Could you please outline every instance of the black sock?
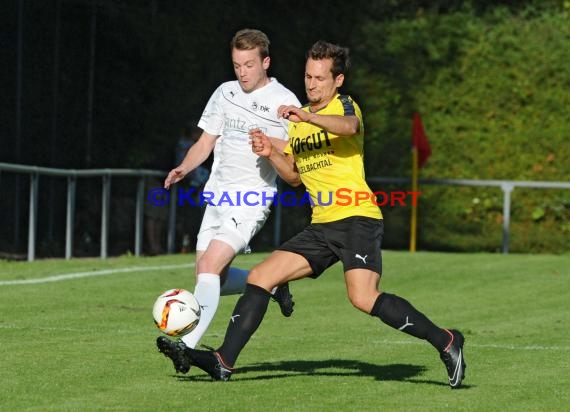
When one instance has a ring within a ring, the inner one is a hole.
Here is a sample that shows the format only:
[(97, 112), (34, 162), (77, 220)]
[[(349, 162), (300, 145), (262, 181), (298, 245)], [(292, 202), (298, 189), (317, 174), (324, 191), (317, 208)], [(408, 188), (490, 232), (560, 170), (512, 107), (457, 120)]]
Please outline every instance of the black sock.
[(392, 294), (382, 293), (377, 299), (370, 313), (370, 315), (380, 318), (381, 321), (394, 328), (418, 338), (427, 340), (439, 351), (443, 351), (450, 339), (450, 335), (444, 330), (438, 327), (434, 324), (423, 314), (415, 309), (407, 300)]
[(263, 288), (247, 283), (244, 294), (240, 297), (235, 307), (226, 332), (224, 340), (218, 351), (225, 363), (229, 366), (233, 366), (238, 358), (239, 354), (261, 323), (266, 312), (271, 294)]

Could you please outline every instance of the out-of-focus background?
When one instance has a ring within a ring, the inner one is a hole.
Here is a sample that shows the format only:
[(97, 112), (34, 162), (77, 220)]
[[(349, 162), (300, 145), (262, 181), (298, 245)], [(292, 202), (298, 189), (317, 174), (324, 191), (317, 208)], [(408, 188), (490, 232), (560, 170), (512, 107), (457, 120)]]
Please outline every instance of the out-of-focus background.
[[(568, 182), (570, 174), (570, 2), (562, 0), (490, 1), (336, 1), (296, 2), (276, 0), (220, 2), (137, 0), (5, 0), (0, 18), (0, 81), (3, 89), (0, 104), (0, 162), (63, 169), (127, 168), (166, 171), (175, 166), (177, 145), (199, 117), (211, 93), (221, 82), (234, 79), (228, 44), (235, 31), (247, 27), (263, 29), (271, 39), (271, 73), (304, 101), (303, 76), (305, 53), (313, 42), (323, 39), (350, 47), (353, 64), (342, 92), (353, 96), (363, 109), (366, 131), (366, 171), (374, 190), (410, 190), (409, 183), (383, 183), (375, 178), (410, 178), (411, 119), (414, 112), (420, 113), (433, 154), (419, 173), (422, 179), (457, 179), (506, 181)], [(504, 192), (500, 186), (423, 185), (418, 210), (418, 249), (458, 251), (501, 251), (505, 217)], [(510, 193), (509, 251), (563, 253), (570, 247), (570, 190), (517, 187)], [(0, 171), (0, 254), (14, 258), (24, 257), (28, 248), (30, 180), (27, 174)], [(67, 178), (41, 175), (38, 183), (36, 257), (63, 256), (66, 242)], [(97, 256), (101, 247), (101, 179), (85, 178), (77, 179), (72, 255)], [(114, 176), (110, 194), (109, 255), (133, 253), (137, 179)], [(308, 212), (305, 208), (285, 208), (276, 224), (274, 214), (252, 245), (256, 250), (270, 250), (275, 244), (275, 227), (279, 226), (283, 240), (307, 224)], [(407, 249), (410, 231), (410, 207), (383, 207), (386, 223), (385, 248)], [(192, 247), (201, 212), (199, 208), (179, 207), (172, 247), (177, 251)], [(167, 252), (166, 229), (158, 230), (160, 245), (156, 253)], [(155, 254), (145, 237), (142, 253)], [(160, 185), (162, 177), (155, 176), (145, 188)], [(166, 210), (153, 217), (166, 226)]]

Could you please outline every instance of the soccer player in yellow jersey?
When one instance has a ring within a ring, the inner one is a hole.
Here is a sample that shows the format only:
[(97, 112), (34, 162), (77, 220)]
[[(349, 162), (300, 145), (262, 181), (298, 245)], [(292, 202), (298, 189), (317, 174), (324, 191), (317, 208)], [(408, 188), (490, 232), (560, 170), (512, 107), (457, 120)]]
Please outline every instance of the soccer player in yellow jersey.
[(288, 105), (279, 107), (278, 115), (289, 120), (289, 143), (284, 152), (275, 147), (267, 136), (259, 131), (251, 133), (252, 151), (258, 155), (268, 159), (283, 179), (294, 186), (305, 184), (314, 205), (311, 224), (280, 247), (250, 271), (245, 292), (236, 305), (222, 345), (216, 351), (184, 350), (181, 356), (208, 373), (216, 380), (229, 380), (238, 356), (263, 319), (271, 296), (270, 292), (276, 285), (307, 277), (317, 278), (329, 267), (340, 260), (343, 266), (348, 297), (354, 307), (403, 332), (427, 341), (437, 349), (447, 370), (450, 387), (457, 388), (461, 385), (466, 367), (463, 356), (464, 337), (459, 331), (439, 328), (403, 298), (381, 291), (379, 287), (382, 270), (381, 247), (383, 224), (381, 212), (371, 198), (371, 191), (365, 181), (363, 166), (363, 143), (364, 131), (361, 112), (357, 104), (349, 97), (338, 93), (349, 65), (348, 49), (320, 40), (308, 50), (305, 73), (305, 82), (308, 104), (301, 108)]

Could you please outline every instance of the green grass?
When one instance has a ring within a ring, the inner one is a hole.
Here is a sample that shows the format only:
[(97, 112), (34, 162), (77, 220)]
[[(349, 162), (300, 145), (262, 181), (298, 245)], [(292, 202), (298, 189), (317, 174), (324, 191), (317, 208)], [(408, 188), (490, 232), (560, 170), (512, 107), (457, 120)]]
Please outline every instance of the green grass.
[[(247, 411), (272, 409), (281, 411), (374, 410), (567, 411), (570, 400), (570, 310), (570, 255), (526, 255), (410, 253), (385, 251), (383, 289), (404, 296), (440, 326), (461, 328), (466, 337), (465, 355), (468, 366), (463, 388), (454, 392), (447, 387), (445, 370), (432, 346), (393, 329), (353, 309), (347, 301), (340, 265), (333, 267), (318, 280), (302, 280), (291, 285), (297, 304), (292, 318), (282, 318), (276, 305), (271, 302), (267, 317), (240, 356), (237, 372), (228, 383), (213, 382), (200, 370), (192, 369), (188, 375), (176, 375), (170, 362), (156, 351), (154, 342), (158, 333), (152, 321), (151, 310), (155, 297), (166, 288), (179, 287), (194, 288), (193, 268), (150, 269), (193, 263), (193, 254), (146, 258), (125, 257), (109, 259), (50, 260), (31, 262), (0, 262), (0, 366), (0, 411), (95, 411), (106, 410), (143, 411), (186, 410)], [(237, 296), (222, 297), (218, 314), (202, 343), (214, 346), (220, 344)], [(5, 281), (19, 279), (41, 279), (49, 276), (131, 267), (148, 269), (34, 284), (7, 285)], [(240, 255), (238, 265), (248, 268), (265, 255)]]

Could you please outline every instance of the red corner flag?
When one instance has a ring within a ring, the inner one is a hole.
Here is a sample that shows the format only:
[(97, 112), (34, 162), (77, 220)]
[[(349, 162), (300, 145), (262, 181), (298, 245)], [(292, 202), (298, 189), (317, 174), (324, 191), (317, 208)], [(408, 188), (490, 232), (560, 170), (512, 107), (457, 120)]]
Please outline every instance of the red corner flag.
[(424, 166), (427, 160), (431, 154), (431, 149), (425, 133), (423, 125), (419, 113), (415, 112), (413, 118), (412, 143), (412, 147), (417, 149), (418, 155), (418, 167), (420, 168)]

